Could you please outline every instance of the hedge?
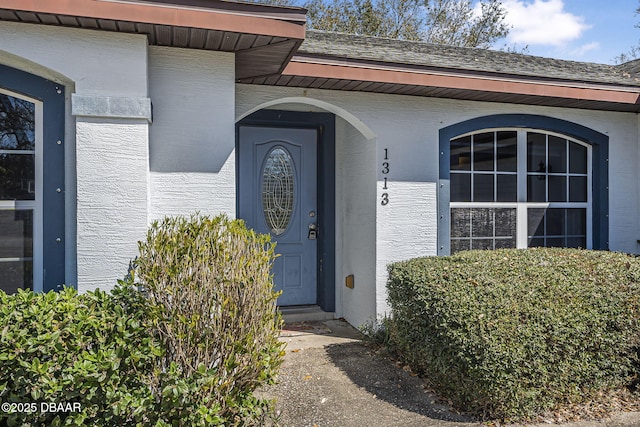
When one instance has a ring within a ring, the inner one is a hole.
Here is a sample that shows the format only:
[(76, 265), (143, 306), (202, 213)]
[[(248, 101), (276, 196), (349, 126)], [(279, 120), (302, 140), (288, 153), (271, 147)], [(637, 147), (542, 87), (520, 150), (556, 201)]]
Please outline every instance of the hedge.
[[(266, 425), (274, 422), (272, 403), (255, 397), (252, 392), (261, 385), (272, 383), (283, 358), (282, 344), (277, 340), (282, 320), (277, 310), (270, 270), (275, 254), (269, 236), (259, 235), (247, 229), (241, 221), (195, 215), (189, 218), (169, 218), (153, 223), (145, 240), (139, 243), (140, 253), (125, 279), (109, 293), (98, 290), (81, 294), (70, 288), (46, 294), (20, 290), (17, 294), (8, 295), (0, 291), (0, 403), (16, 404), (0, 411), (0, 425), (27, 426), (237, 426)], [(70, 409), (46, 410), (49, 404), (71, 404)]]
[[(0, 403), (36, 404), (26, 409), (2, 410), (0, 414), (0, 424), (12, 426), (54, 426), (58, 425), (93, 426), (135, 425), (144, 420), (147, 409), (153, 406), (153, 397), (148, 386), (148, 375), (153, 365), (153, 361), (161, 352), (159, 343), (147, 329), (148, 323), (137, 292), (133, 289), (119, 288), (112, 294), (98, 291), (78, 295), (74, 289), (66, 288), (60, 293), (52, 292), (41, 294), (20, 290), (17, 294), (8, 295), (0, 291)], [(43, 403), (79, 403), (81, 411), (41, 411)]]
[(389, 266), (388, 296), (393, 313), (387, 325), (390, 344), (415, 371), (427, 377), (438, 392), (452, 400), (458, 408), (486, 418), (524, 420), (563, 404), (582, 402), (601, 392), (627, 386), (637, 371), (640, 334), (640, 258), (618, 253), (565, 249), (540, 249), (522, 250), (470, 251), (447, 257), (418, 258)]

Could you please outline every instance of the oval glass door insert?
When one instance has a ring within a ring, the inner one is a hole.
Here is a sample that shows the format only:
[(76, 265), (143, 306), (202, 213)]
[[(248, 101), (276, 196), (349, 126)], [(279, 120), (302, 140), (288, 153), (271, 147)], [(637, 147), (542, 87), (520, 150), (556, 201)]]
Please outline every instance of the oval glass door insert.
[(283, 147), (277, 146), (270, 150), (266, 157), (263, 167), (262, 174), (262, 199), (263, 211), (267, 225), (272, 233), (277, 236), (283, 234), (286, 230), (292, 218), (294, 205), (294, 182), (295, 178), (294, 174), (293, 161), (290, 154)]

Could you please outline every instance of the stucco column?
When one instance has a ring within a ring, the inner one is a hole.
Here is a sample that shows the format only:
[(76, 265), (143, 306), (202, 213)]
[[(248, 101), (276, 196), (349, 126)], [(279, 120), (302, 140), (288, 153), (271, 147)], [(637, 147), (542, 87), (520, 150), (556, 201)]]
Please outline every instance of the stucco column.
[(78, 290), (81, 292), (97, 288), (108, 289), (114, 286), (117, 280), (126, 274), (129, 261), (137, 255), (137, 241), (143, 239), (147, 230), (148, 200), (149, 127), (151, 120), (151, 104), (149, 99), (142, 97), (134, 98), (72, 95), (72, 114), (75, 118), (76, 126), (77, 223)]

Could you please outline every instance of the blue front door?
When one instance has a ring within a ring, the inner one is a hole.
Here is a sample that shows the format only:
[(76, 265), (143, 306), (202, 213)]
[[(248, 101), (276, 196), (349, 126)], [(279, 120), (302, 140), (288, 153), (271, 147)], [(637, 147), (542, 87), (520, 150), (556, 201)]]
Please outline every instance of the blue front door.
[(273, 266), (274, 283), (276, 290), (282, 290), (282, 294), (278, 300), (280, 306), (317, 304), (317, 246), (319, 237), (317, 199), (317, 130), (253, 126), (240, 126), (238, 152), (238, 217), (245, 220), (248, 226), (261, 233), (269, 233), (273, 241), (277, 242), (276, 251), (279, 255)]

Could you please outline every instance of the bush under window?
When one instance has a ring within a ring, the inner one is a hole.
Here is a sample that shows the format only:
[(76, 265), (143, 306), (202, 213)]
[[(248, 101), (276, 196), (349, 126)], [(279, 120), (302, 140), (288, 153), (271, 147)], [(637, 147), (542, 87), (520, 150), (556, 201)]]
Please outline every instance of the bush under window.
[(638, 372), (638, 346), (640, 338), (640, 258), (617, 253), (562, 249), (531, 249), (523, 250), (470, 251), (448, 257), (419, 258), (391, 265), (388, 287), (392, 316), (387, 325), (391, 345), (415, 371), (426, 376), (440, 393), (452, 400), (458, 408), (490, 418), (525, 419), (563, 404), (586, 401), (598, 393), (627, 386)]

